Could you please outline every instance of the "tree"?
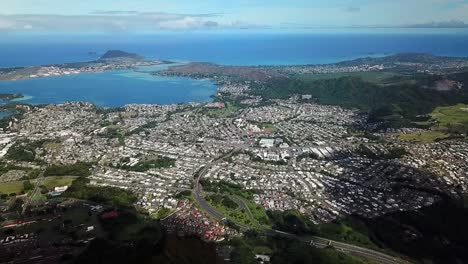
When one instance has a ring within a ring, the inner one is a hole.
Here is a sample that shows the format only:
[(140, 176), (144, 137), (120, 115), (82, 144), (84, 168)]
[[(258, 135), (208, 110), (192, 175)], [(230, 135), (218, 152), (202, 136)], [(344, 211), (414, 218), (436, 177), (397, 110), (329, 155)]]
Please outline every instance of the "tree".
[(26, 191), (32, 190), (34, 187), (34, 185), (28, 180), (26, 181), (24, 181), (23, 184), (23, 190)]

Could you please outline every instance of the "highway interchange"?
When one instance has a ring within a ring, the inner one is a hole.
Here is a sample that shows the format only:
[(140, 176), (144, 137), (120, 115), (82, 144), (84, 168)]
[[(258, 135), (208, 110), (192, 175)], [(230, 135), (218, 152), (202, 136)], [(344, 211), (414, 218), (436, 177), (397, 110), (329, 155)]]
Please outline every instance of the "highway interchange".
[[(393, 264), (410, 263), (400, 259), (377, 251), (345, 243), (335, 241), (325, 238), (314, 236), (301, 236), (272, 229), (262, 228), (263, 234), (269, 236), (278, 236), (290, 239), (294, 239), (311, 245), (318, 248), (332, 247), (336, 250), (343, 253), (356, 256), (367, 258), (378, 263), (389, 264)], [(201, 209), (205, 211), (210, 216), (219, 221), (225, 221), (226, 217), (219, 212), (208, 203), (204, 197), (203, 188), (200, 182), (201, 178), (207, 173), (212, 166), (230, 157), (242, 149), (239, 148), (234, 148), (234, 149), (211, 162), (202, 168), (195, 176), (196, 177), (193, 190), (194, 196)], [(255, 220), (247, 206), (239, 198), (236, 202), (240, 203), (241, 207), (246, 208), (249, 216), (254, 222)], [(241, 231), (246, 231), (250, 229), (250, 227), (238, 223), (234, 223)]]

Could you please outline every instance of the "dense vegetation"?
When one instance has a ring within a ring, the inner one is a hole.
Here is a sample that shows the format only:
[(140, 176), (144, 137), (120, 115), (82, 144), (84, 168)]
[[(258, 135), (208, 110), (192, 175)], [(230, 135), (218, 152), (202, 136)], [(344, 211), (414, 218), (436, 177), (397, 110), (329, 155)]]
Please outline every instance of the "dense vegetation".
[(312, 247), (305, 243), (290, 240), (282, 238), (267, 238), (260, 236), (256, 232), (251, 232), (246, 234), (243, 239), (237, 238), (232, 239), (229, 243), (233, 248), (230, 255), (231, 263), (240, 264), (259, 263), (255, 258), (256, 254), (271, 256), (271, 264), (301, 264), (305, 263), (338, 264), (368, 263), (365, 260), (348, 256), (331, 249), (320, 249)]
[(92, 164), (79, 162), (74, 164), (68, 165), (51, 165), (47, 167), (44, 173), (44, 176), (83, 176), (83, 177), (91, 175), (91, 165)]
[(468, 201), (458, 201), (447, 198), (431, 206), (415, 211), (397, 212), (370, 219), (357, 216), (349, 216), (329, 223), (311, 226), (306, 219), (302, 218), (293, 212), (267, 212), (276, 229), (299, 234), (312, 234), (366, 247), (402, 254), (422, 263), (468, 263), (468, 257), (468, 228), (466, 224), (468, 220)]
[(238, 204), (232, 200), (229, 196), (227, 196), (216, 194), (212, 194), (208, 196), (207, 195), (207, 200), (211, 203), (216, 205), (225, 207), (231, 209), (236, 209), (238, 208)]
[[(291, 78), (272, 79), (264, 84), (260, 84), (254, 85), (251, 92), (255, 95), (260, 95), (267, 99), (281, 99), (288, 98), (295, 94), (311, 94), (321, 103), (359, 109), (370, 113), (370, 119), (373, 121), (389, 121), (389, 123), (396, 126), (398, 125), (407, 124), (419, 115), (430, 113), (436, 106), (451, 105), (462, 102), (468, 102), (468, 92), (465, 90), (439, 91), (425, 87), (427, 82), (425, 78), (429, 78), (433, 81), (431, 76), (426, 77), (420, 77), (415, 83), (400, 83), (389, 85), (380, 85), (366, 81), (359, 77), (344, 77), (333, 79), (315, 79), (295, 77)], [(450, 76), (455, 80), (466, 81), (465, 88), (468, 83), (468, 73)]]
[(468, 248), (468, 228), (466, 224), (468, 221), (468, 209), (466, 201), (464, 202), (449, 200), (444, 200), (430, 207), (424, 208), (416, 212), (399, 212), (383, 216), (373, 219), (355, 219), (352, 221), (363, 223), (366, 228), (364, 229), (375, 242), (393, 250), (422, 261), (436, 263), (468, 263), (468, 253), (465, 248)]
[(232, 183), (231, 183), (224, 181), (214, 182), (216, 181), (209, 181), (202, 179), (200, 182), (206, 192), (210, 192), (226, 194), (235, 195), (250, 200), (254, 197), (253, 196), (254, 192), (252, 191), (245, 190), (239, 185)]
[[(25, 139), (16, 142), (8, 151), (6, 155), (6, 158), (17, 161), (31, 162), (36, 161), (36, 162), (41, 160), (37, 158), (37, 148), (43, 148), (51, 143), (55, 144), (58, 141), (46, 139), (34, 141), (32, 141)], [(44, 152), (41, 153), (44, 154)]]
[(300, 235), (309, 234), (317, 234), (317, 230), (315, 225), (308, 219), (297, 211), (295, 210), (287, 210), (283, 212), (279, 211), (267, 211), (267, 214), (272, 224), (273, 224), (273, 228), (279, 230)]
[(123, 264), (132, 263), (160, 263), (195, 264), (216, 263), (216, 252), (213, 244), (207, 243), (195, 238), (174, 238), (167, 235), (158, 221), (151, 219), (139, 214), (134, 209), (117, 209), (118, 217), (112, 218), (104, 218), (100, 217), (99, 222), (103, 230), (102, 235), (92, 241), (78, 257), (72, 258), (72, 263), (88, 263), (92, 264), (103, 263)]
[(36, 141), (32, 142), (28, 140), (24, 140), (26, 141), (20, 141), (15, 143), (8, 151), (6, 157), (9, 159), (18, 161), (22, 161), (31, 162), (36, 160), (36, 149), (40, 147), (42, 147), (45, 142), (46, 141)]
[(133, 166), (125, 165), (118, 166), (119, 169), (127, 170), (129, 171), (144, 172), (153, 169), (166, 168), (175, 166), (175, 162), (176, 160), (171, 158), (165, 157), (160, 157), (160, 158), (143, 161), (139, 162)]
[(88, 200), (99, 203), (103, 203), (121, 207), (129, 208), (133, 207), (133, 204), (137, 201), (137, 197), (132, 193), (128, 191), (119, 188), (109, 187), (104, 187), (92, 186), (88, 185), (89, 181), (86, 177), (81, 177), (76, 179), (70, 187), (64, 194), (65, 197), (70, 197), (84, 200)]

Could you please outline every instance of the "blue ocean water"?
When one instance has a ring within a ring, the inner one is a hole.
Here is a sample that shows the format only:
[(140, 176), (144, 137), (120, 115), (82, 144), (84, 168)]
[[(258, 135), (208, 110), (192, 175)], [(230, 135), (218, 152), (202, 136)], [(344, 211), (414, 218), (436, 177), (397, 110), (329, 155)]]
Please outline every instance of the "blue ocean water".
[(81, 61), (85, 61), (97, 58), (97, 55), (89, 55), (89, 51), (101, 54), (110, 49), (119, 49), (140, 54), (153, 59), (162, 59), (186, 61), (199, 61), (223, 64), (250, 65), (293, 64), (308, 64), (329, 63), (366, 56), (378, 56), (406, 52), (414, 52), (429, 53), (437, 55), (468, 56), (468, 34), (313, 34), (189, 34), (129, 35), (80, 35), (76, 36), (64, 35), (46, 35), (24, 36), (18, 35), (0, 36), (0, 67), (23, 66)]
[(216, 85), (208, 80), (194, 80), (189, 78), (167, 77), (162, 77), (152, 76), (146, 73), (130, 71), (116, 71), (110, 72), (52, 77), (12, 81), (0, 81), (0, 91), (3, 93), (21, 93), (26, 97), (17, 101), (34, 104), (55, 103), (62, 103), (68, 101), (84, 101), (91, 102), (100, 106), (117, 107), (127, 104), (137, 103), (140, 104), (170, 104), (184, 102), (205, 102), (213, 100), (210, 96), (216, 92)]
[[(134, 35), (17, 35), (0, 35), (0, 67), (40, 65), (95, 60), (106, 51), (112, 49), (118, 49), (140, 54), (150, 59), (161, 59), (183, 61), (198, 61), (237, 65), (270, 65), (315, 64), (330, 63), (367, 56), (381, 56), (405, 52), (431, 53), (437, 55), (460, 56), (468, 57), (468, 34), (283, 34), (184, 34)], [(169, 78), (155, 77), (148, 74), (128, 71), (87, 74), (15, 81), (0, 82), (0, 93), (21, 93), (28, 96), (24, 102), (31, 103), (60, 103), (66, 101), (87, 101), (104, 106), (119, 106), (131, 103), (143, 103), (164, 104), (199, 101), (209, 101), (216, 90), (215, 85), (209, 81), (202, 81), (185, 78)]]

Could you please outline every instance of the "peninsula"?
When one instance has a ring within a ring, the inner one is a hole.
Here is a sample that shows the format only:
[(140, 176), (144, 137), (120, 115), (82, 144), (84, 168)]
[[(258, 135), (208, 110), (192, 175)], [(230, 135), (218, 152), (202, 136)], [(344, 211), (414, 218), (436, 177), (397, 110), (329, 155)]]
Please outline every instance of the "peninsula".
[(98, 60), (86, 62), (77, 62), (51, 65), (5, 68), (0, 69), (0, 81), (5, 80), (16, 80), (36, 78), (58, 76), (85, 73), (92, 73), (116, 70), (132, 69), (143, 66), (149, 66), (163, 64), (168, 62), (156, 60), (145, 60), (145, 58), (137, 54), (127, 52), (118, 50), (110, 50), (101, 56)]

